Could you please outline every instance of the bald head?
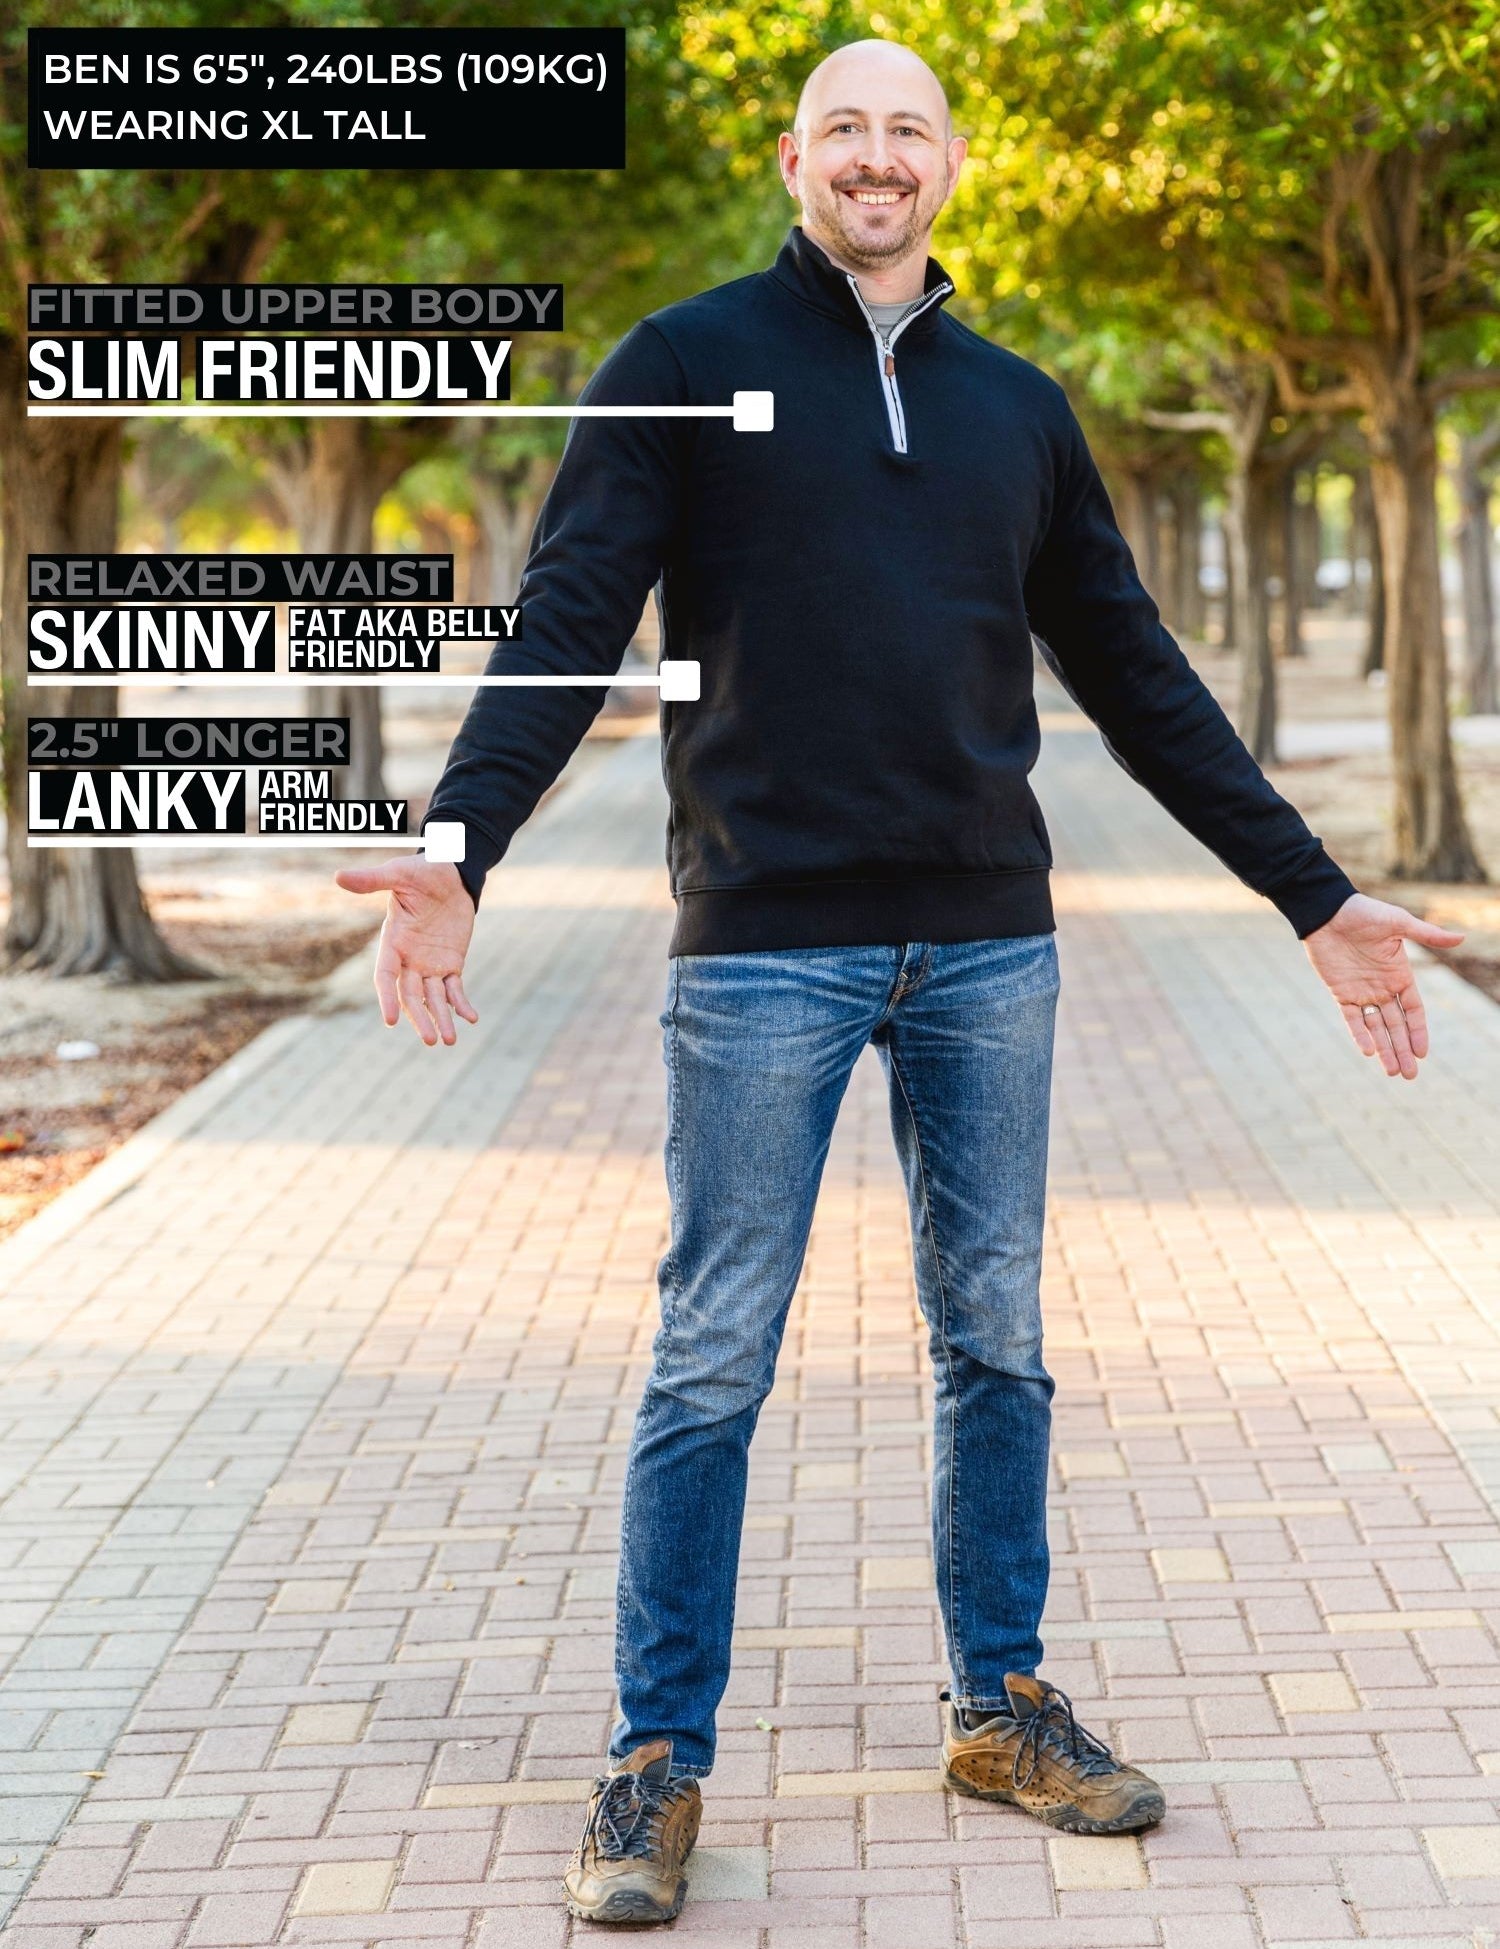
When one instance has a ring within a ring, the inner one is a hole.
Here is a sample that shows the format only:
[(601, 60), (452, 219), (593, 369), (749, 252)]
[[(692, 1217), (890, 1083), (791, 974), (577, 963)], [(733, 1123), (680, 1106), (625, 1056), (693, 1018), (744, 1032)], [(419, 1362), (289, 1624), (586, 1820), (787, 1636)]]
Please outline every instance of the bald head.
[(921, 294), (932, 224), (956, 184), (968, 145), (954, 134), (947, 100), (935, 74), (917, 54), (896, 42), (872, 39), (853, 43), (829, 54), (808, 77), (799, 97), (793, 129), (778, 138), (779, 163), (787, 190), (802, 205), (802, 230), (846, 271), (865, 277), (865, 294), (879, 301)]
[(863, 90), (878, 82), (883, 92), (893, 86), (904, 104), (924, 117), (944, 143), (952, 139), (952, 119), (945, 93), (931, 67), (910, 49), (891, 41), (869, 39), (846, 45), (827, 56), (809, 75), (799, 96), (792, 129), (801, 143), (812, 120), (832, 111), (857, 104)]

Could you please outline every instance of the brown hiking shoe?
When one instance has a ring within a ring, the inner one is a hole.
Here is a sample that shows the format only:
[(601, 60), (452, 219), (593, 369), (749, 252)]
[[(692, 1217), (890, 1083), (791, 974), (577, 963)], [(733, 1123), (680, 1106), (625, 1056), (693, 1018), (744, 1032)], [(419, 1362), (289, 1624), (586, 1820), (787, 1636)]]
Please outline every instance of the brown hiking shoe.
[(1164, 1815), (1164, 1796), (1159, 1785), (1137, 1769), (1119, 1762), (1104, 1743), (1077, 1724), (1068, 1697), (1044, 1681), (1009, 1673), (1004, 1680), (1012, 1710), (969, 1727), (946, 1691), (941, 1695), (946, 1704), (943, 1773), (945, 1784), (970, 1797), (1016, 1804), (1052, 1826), (1074, 1833), (1107, 1835), (1133, 1832), (1155, 1825)]
[(679, 1913), (688, 1887), (682, 1867), (697, 1838), (701, 1819), (701, 1791), (695, 1778), (669, 1779), (672, 1743), (662, 1738), (635, 1749), (610, 1772), (596, 1780), (584, 1831), (564, 1878), (567, 1907), (574, 1916), (597, 1922), (645, 1923), (669, 1921)]

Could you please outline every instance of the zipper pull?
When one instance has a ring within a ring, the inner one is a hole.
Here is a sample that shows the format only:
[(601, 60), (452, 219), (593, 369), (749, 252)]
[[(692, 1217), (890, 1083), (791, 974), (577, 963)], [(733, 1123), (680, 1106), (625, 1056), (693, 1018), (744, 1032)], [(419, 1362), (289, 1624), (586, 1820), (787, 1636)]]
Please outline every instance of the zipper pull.
[(893, 352), (888, 348), (885, 353), (884, 369), (886, 377), (893, 377), (895, 372), (895, 361)]

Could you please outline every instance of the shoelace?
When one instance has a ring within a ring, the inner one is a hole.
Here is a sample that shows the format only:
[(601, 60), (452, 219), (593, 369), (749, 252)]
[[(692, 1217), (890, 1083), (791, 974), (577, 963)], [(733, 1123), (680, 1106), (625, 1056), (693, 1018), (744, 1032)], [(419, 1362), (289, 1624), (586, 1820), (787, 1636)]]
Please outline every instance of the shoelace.
[(593, 1838), (604, 1859), (621, 1859), (631, 1856), (650, 1857), (656, 1837), (656, 1822), (680, 1791), (674, 1782), (655, 1782), (635, 1773), (621, 1772), (599, 1777), (594, 1784), (601, 1790), (587, 1821), (583, 1837), (584, 1847)]
[[(1014, 1756), (1012, 1770), (1014, 1787), (1022, 1789), (1034, 1778), (1044, 1747), (1057, 1748), (1086, 1777), (1118, 1770), (1118, 1763), (1108, 1745), (1077, 1723), (1069, 1697), (1048, 1684), (1041, 1704), (1022, 1723), (1023, 1731)], [(1030, 1761), (1022, 1775), (1023, 1758)]]

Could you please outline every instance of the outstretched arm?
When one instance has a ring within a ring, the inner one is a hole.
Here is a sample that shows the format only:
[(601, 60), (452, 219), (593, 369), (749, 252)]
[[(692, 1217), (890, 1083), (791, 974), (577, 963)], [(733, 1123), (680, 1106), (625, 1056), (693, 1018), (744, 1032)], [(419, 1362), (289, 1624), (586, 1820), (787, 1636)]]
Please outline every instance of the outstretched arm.
[(1358, 1048), (1380, 1057), (1387, 1074), (1412, 1076), (1428, 1045), (1425, 1018), (1403, 945), (1409, 939), (1437, 949), (1456, 946), (1463, 936), (1422, 921), (1399, 907), (1361, 895), (1291, 804), (1275, 791), (1168, 630), (1140, 579), (1077, 419), (1059, 392), (1051, 515), (1026, 575), (1026, 610), (1044, 658), (1062, 685), (1099, 728), (1113, 758), (1244, 882), (1273, 902), (1304, 941), (1314, 966), (1340, 1004)]
[[(406, 856), (336, 874), (347, 892), (388, 894), (374, 979), (383, 1019), (393, 1027), (403, 1012), (426, 1045), (456, 1041), (455, 1015), (472, 1023), (479, 1018), (463, 991), (462, 972), (484, 879), (564, 766), (600, 708), (606, 691), (599, 685), (477, 689), (423, 819), (462, 822), (467, 840), (462, 867)], [(678, 515), (692, 422), (676, 418), (608, 417), (573, 420), (559, 469), (539, 515), (519, 593), (523, 641), (493, 648), (486, 674), (614, 675), (668, 554)], [(653, 325), (635, 326), (584, 388), (580, 403), (607, 405), (688, 404), (686, 381), (673, 352)]]

